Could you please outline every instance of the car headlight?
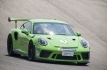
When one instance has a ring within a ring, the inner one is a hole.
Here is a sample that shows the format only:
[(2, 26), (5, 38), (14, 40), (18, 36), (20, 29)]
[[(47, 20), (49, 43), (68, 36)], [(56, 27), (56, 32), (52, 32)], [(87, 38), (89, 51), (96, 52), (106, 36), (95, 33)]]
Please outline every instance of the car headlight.
[(46, 46), (47, 45), (47, 41), (45, 39), (41, 38), (38, 39), (39, 44), (43, 45), (41, 46)]
[(89, 47), (88, 46), (88, 42), (85, 40), (81, 40), (81, 45), (85, 48)]

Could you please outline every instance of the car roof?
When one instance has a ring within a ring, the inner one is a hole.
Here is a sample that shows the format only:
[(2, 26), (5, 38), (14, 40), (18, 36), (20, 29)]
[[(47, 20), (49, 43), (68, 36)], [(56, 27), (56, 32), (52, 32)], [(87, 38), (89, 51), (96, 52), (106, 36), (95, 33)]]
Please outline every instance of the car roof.
[(66, 22), (54, 19), (32, 19), (28, 21), (31, 21), (32, 23), (43, 22), (50, 22), (57, 23), (68, 24)]

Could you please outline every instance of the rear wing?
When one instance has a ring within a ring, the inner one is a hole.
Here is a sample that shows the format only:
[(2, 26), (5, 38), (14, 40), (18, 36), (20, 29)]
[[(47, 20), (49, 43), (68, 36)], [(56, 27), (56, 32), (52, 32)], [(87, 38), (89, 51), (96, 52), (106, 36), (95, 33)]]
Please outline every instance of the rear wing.
[(15, 28), (17, 28), (17, 21), (27, 21), (31, 19), (27, 19), (19, 18), (12, 18), (8, 17), (8, 22), (15, 21)]

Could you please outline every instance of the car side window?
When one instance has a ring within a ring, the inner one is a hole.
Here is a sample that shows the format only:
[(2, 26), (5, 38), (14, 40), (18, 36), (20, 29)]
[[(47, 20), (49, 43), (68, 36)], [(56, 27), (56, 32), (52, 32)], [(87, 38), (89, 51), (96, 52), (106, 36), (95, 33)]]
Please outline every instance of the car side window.
[(24, 29), (24, 28), (28, 30), (29, 33), (33, 32), (32, 31), (32, 23), (28, 21), (29, 22), (24, 23), (20, 28), (20, 29)]
[(32, 31), (32, 26), (31, 22), (26, 22), (24, 26), (25, 26), (25, 30), (26, 28), (30, 34), (32, 32), (31, 29)]

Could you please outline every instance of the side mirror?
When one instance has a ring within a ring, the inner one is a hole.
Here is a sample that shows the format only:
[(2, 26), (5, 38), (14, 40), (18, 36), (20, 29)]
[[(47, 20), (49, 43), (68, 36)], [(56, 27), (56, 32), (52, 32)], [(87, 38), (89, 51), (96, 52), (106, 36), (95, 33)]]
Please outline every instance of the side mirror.
[(28, 30), (27, 29), (23, 29), (21, 32), (27, 35), (29, 34)]
[(80, 32), (76, 32), (76, 36), (81, 36), (81, 33)]

